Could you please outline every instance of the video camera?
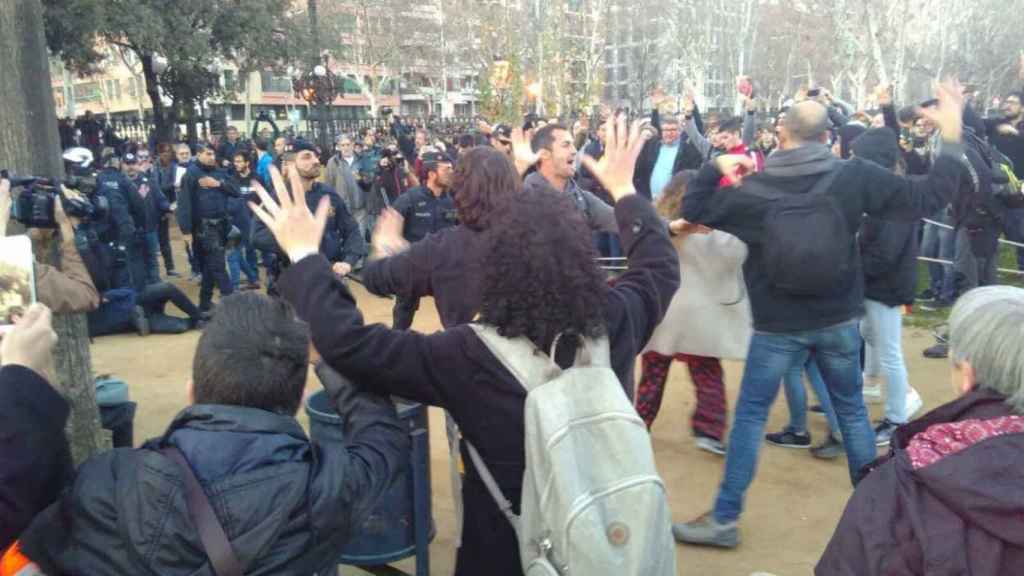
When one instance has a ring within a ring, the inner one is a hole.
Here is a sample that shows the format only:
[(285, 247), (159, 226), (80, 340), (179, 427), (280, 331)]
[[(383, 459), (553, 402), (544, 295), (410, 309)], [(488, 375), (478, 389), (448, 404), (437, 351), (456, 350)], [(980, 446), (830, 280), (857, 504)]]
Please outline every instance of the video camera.
[(388, 169), (394, 166), (400, 166), (405, 162), (405, 158), (401, 156), (399, 151), (394, 150), (390, 148), (384, 148), (381, 153), (381, 158), (379, 162), (379, 167), (383, 169)]
[[(0, 169), (0, 177), (10, 181), (12, 189), (23, 188), (22, 192), (13, 199), (10, 215), (17, 221), (30, 228), (58, 228), (55, 216), (55, 206), (56, 198), (60, 198), (65, 212), (68, 216), (77, 218), (84, 223), (92, 222), (104, 219), (109, 212), (109, 204), (106, 197), (97, 193), (95, 176), (91, 171), (92, 155), (88, 150), (71, 148), (64, 155), (65, 169), (70, 177), (63, 179), (10, 174), (6, 169)], [(68, 198), (61, 186), (79, 191), (83, 198)]]

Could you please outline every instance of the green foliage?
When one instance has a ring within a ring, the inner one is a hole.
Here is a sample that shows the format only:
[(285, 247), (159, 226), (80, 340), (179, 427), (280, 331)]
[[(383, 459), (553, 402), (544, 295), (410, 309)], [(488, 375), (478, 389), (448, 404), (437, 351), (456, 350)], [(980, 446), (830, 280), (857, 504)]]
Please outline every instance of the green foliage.
[(200, 101), (216, 94), (219, 89), (215, 64), (219, 61), (233, 62), (245, 73), (265, 67), (281, 67), (294, 60), (305, 35), (298, 33), (298, 19), (308, 26), (308, 20), (292, 17), (289, 2), (273, 0), (43, 0), (48, 45), (69, 67), (78, 72), (91, 72), (104, 65), (104, 48), (128, 50), (138, 60), (156, 55), (166, 57), (169, 67), (159, 78), (160, 87), (175, 103), (175, 107)]
[(509, 63), (509, 77), (510, 81), (507, 87), (500, 88), (493, 85), (492, 80), (495, 67), (494, 62), (480, 75), (478, 85), (480, 96), (480, 106), (484, 115), (490, 122), (495, 123), (501, 122), (515, 126), (521, 123), (522, 105), (525, 92), (525, 87), (522, 74), (522, 65), (517, 58), (510, 58)]

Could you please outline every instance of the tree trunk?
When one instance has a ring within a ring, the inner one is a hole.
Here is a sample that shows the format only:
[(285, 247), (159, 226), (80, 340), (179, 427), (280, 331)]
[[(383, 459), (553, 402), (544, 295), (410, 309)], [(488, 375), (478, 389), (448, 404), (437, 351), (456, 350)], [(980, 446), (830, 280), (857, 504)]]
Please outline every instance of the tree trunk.
[(153, 65), (153, 55), (140, 53), (136, 53), (141, 63), (146, 86), (146, 90), (151, 102), (157, 142), (171, 142), (173, 137), (173, 124), (168, 117), (160, 93), (159, 81)]
[[(19, 2), (0, 2), (0, 66), (5, 80), (0, 83), (0, 165), (21, 173), (60, 176), (63, 172), (54, 101), (51, 86), (47, 52), (43, 32), (42, 8), (39, 0), (23, 0)], [(92, 454), (110, 446), (100, 426), (91, 367), (91, 361), (85, 317), (81, 314), (68, 315), (55, 315), (53, 322), (59, 341), (55, 349), (56, 382), (52, 382), (72, 404), (72, 411), (67, 433), (76, 465)]]

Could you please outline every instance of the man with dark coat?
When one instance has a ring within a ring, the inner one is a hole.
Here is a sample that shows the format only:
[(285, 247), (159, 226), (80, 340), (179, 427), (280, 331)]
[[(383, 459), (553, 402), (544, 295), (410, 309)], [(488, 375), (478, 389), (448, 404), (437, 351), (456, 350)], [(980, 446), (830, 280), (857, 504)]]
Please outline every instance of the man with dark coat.
[[(320, 246), (320, 251), (332, 264), (332, 270), (340, 277), (345, 278), (367, 253), (366, 244), (358, 224), (353, 217), (341, 197), (329, 186), (318, 181), (321, 169), (319, 158), (313, 145), (306, 140), (298, 140), (295, 145), (295, 155), (294, 164), (288, 168), (297, 171), (305, 191), (306, 201), (311, 210), (315, 210), (322, 198), (327, 198), (330, 204), (328, 221)], [(261, 221), (256, 221), (253, 234), (253, 245), (256, 249), (277, 254), (276, 262), (283, 264), (287, 263), (287, 256), (281, 252), (272, 234)], [(281, 271), (280, 265), (273, 275), (279, 275)], [(271, 192), (272, 197), (277, 197)]]
[(211, 311), (214, 284), (218, 285), (222, 298), (234, 292), (226, 269), (225, 258), (225, 245), (230, 228), (228, 209), (228, 198), (239, 196), (239, 191), (226, 171), (217, 166), (214, 150), (210, 147), (200, 144), (196, 156), (196, 161), (189, 166), (182, 180), (181, 193), (178, 200), (177, 220), (187, 243), (195, 235), (194, 252), (202, 273), (199, 309), (205, 313)]
[[(652, 176), (667, 184), (673, 175), (685, 170), (695, 170), (701, 167), (703, 158), (701, 153), (681, 131), (679, 120), (675, 118), (662, 118), (655, 112), (652, 119), (652, 126), (660, 132), (660, 138), (651, 138), (645, 145), (638, 160), (634, 182), (638, 193), (650, 199), (660, 192), (652, 189)], [(674, 150), (674, 155), (663, 157), (663, 149)], [(659, 169), (666, 168), (659, 176)]]
[(12, 331), (5, 335), (0, 343), (0, 436), (3, 440), (0, 444), (0, 555), (19, 535), (37, 513), (55, 501), (72, 472), (70, 455), (64, 433), (64, 427), (69, 414), (69, 404), (47, 381), (44, 375), (51, 365), (56, 335), (51, 328), (51, 313), (44, 305), (31, 306)]
[[(163, 436), (149, 441), (139, 449), (122, 448), (96, 455), (80, 466), (75, 481), (58, 501), (42, 512), (20, 536), (21, 550), (47, 574), (88, 574), (96, 576), (134, 574), (215, 573), (200, 535), (203, 525), (190, 515), (189, 493), (181, 465), (191, 468), (244, 574), (307, 576), (337, 562), (339, 552), (406, 467), (410, 440), (387, 396), (363, 392), (311, 357), (309, 328), (285, 302), (248, 292), (225, 299), (198, 342), (189, 389), (192, 404), (177, 415)], [(344, 442), (311, 442), (294, 416), (301, 405), (310, 360), (318, 362), (318, 375), (342, 423)], [(185, 460), (176, 463), (173, 452)]]

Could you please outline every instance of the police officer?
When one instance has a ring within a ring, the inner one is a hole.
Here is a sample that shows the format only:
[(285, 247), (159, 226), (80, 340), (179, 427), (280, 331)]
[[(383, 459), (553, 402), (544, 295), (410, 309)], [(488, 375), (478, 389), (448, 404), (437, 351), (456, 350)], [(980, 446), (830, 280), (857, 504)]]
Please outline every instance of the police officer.
[[(423, 169), (426, 175), (426, 184), (409, 190), (396, 199), (391, 208), (403, 217), (403, 236), (410, 243), (417, 242), (430, 234), (456, 225), (456, 211), (449, 190), (452, 179), (452, 164), (450, 158), (439, 152), (426, 152), (421, 158)], [(398, 297), (393, 312), (393, 328), (405, 330), (410, 327), (419, 305), (419, 299), (409, 299)]]
[(228, 211), (228, 198), (240, 196), (239, 191), (226, 171), (218, 166), (214, 149), (204, 144), (198, 144), (196, 160), (188, 169), (183, 179), (178, 202), (177, 219), (186, 241), (190, 241), (193, 234), (196, 240), (192, 244), (202, 274), (199, 309), (207, 316), (211, 310), (214, 283), (216, 283), (222, 298), (232, 294), (232, 286), (225, 266), (225, 246), (230, 227)]
[[(358, 224), (349, 211), (340, 195), (329, 186), (317, 180), (321, 172), (321, 166), (317, 149), (309, 141), (297, 140), (293, 146), (294, 158), (285, 162), (285, 170), (296, 170), (304, 188), (307, 205), (314, 212), (323, 197), (329, 198), (330, 204), (329, 216), (320, 247), (320, 252), (331, 262), (334, 273), (343, 278), (352, 272), (353, 268), (367, 253), (367, 246)], [(263, 222), (257, 219), (253, 236), (253, 245), (260, 250), (277, 252), (277, 262), (286, 262), (287, 258), (277, 245), (273, 235)], [(270, 190), (269, 195), (276, 199), (276, 194)], [(275, 273), (281, 272), (279, 266)]]
[(128, 153), (124, 155), (122, 169), (132, 183), (132, 188), (129, 192), (132, 203), (132, 211), (136, 232), (136, 241), (133, 249), (134, 257), (131, 264), (134, 288), (140, 292), (146, 285), (160, 283), (159, 264), (160, 247), (159, 240), (159, 225), (163, 214), (170, 212), (170, 203), (153, 177), (147, 150), (140, 150), (135, 153)]
[(108, 147), (103, 150), (101, 157), (102, 168), (96, 179), (97, 193), (106, 197), (110, 208), (109, 213), (102, 221), (97, 222), (94, 229), (100, 243), (98, 254), (103, 261), (104, 267), (110, 271), (111, 282), (116, 286), (131, 286), (130, 258), (137, 257), (133, 249), (136, 244), (136, 227), (132, 207), (141, 208), (134, 200), (137, 196), (133, 190), (133, 184), (120, 170), (121, 161), (113, 149)]

